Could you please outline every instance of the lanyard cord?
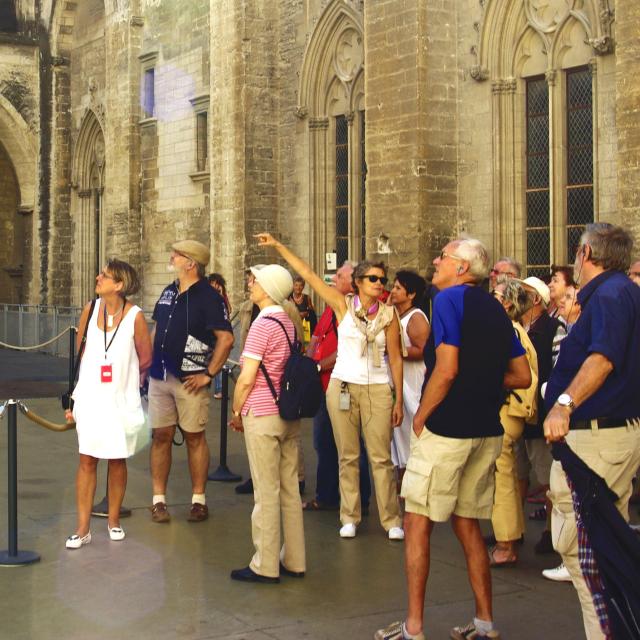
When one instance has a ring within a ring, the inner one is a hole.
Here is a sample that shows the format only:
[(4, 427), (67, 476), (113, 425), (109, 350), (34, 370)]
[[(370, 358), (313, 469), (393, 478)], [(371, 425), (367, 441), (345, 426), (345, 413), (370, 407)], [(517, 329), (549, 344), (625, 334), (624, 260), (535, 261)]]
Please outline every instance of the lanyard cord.
[[(119, 321), (108, 344), (107, 343), (107, 332), (106, 328), (107, 324), (107, 317), (106, 302), (103, 308), (103, 327), (104, 337), (105, 361), (107, 357), (107, 353), (115, 338), (120, 326), (122, 322), (124, 313), (120, 317)], [(122, 309), (123, 313), (126, 306), (126, 299), (125, 297)]]

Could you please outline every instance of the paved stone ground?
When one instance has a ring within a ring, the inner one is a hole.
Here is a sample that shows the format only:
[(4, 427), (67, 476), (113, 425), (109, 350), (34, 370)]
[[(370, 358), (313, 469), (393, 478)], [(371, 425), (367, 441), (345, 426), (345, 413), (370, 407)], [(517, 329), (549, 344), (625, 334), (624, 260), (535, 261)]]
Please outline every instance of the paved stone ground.
[[(153, 525), (149, 516), (150, 488), (147, 452), (142, 452), (129, 462), (129, 481), (125, 503), (134, 510), (131, 518), (122, 521), (128, 537), (121, 543), (109, 542), (104, 519), (92, 521), (93, 543), (78, 551), (66, 551), (63, 541), (75, 528), (74, 474), (77, 461), (77, 443), (74, 431), (53, 434), (18, 416), (19, 472), (19, 547), (41, 553), (41, 562), (27, 567), (0, 568), (0, 638), (13, 640), (84, 639), (189, 639), (228, 638), (234, 640), (302, 639), (370, 639), (377, 628), (403, 616), (406, 596), (403, 569), (403, 544), (388, 541), (379, 525), (374, 507), (354, 540), (340, 540), (335, 512), (305, 514), (308, 568), (305, 580), (283, 579), (280, 585), (246, 585), (229, 580), (229, 570), (247, 565), (252, 549), (250, 533), (251, 497), (235, 495), (232, 484), (210, 483), (207, 492), (212, 516), (206, 523), (192, 524), (185, 522), (190, 494), (184, 447), (175, 448), (168, 498), (173, 519), (169, 525)], [(539, 570), (556, 565), (558, 556), (534, 556), (531, 546), (541, 533), (540, 523), (529, 523), (519, 567), (494, 571), (495, 614), (503, 638), (561, 640), (583, 637), (577, 601), (571, 585), (543, 581)], [(429, 639), (445, 639), (451, 626), (469, 621), (474, 608), (461, 551), (448, 525), (438, 525), (434, 533), (432, 563), (426, 606), (426, 629)], [(237, 434), (229, 434), (229, 468), (246, 476), (248, 467), (242, 440)], [(63, 420), (58, 399), (29, 399), (28, 407), (55, 421)], [(218, 463), (219, 403), (214, 401), (208, 429), (213, 469)], [(308, 495), (313, 491), (315, 467), (309, 420), (304, 426)], [(42, 375), (66, 375), (66, 365), (45, 356), (30, 356)], [(0, 549), (6, 546), (7, 489), (4, 480), (0, 482)], [(0, 469), (6, 468), (6, 419), (0, 422)], [(6, 353), (0, 351), (1, 378), (8, 379)], [(98, 498), (103, 497), (104, 463), (99, 464)], [(15, 373), (33, 370), (17, 360), (10, 366)]]

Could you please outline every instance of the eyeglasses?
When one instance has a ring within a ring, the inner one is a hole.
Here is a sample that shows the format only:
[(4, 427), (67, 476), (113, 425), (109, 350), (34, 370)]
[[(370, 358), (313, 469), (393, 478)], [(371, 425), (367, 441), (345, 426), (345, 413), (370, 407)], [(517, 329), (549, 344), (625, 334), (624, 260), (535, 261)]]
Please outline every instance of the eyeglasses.
[(499, 271), (494, 268), (490, 270), (490, 274), (495, 275), (506, 275), (511, 277), (515, 277), (517, 275), (513, 272), (509, 271)]
[(115, 277), (104, 270), (102, 270), (98, 275), (104, 278), (115, 280)]
[(365, 278), (369, 280), (369, 282), (374, 283), (380, 281), (383, 286), (387, 284), (388, 280), (388, 278), (384, 276), (381, 277), (376, 275), (365, 275), (364, 274), (363, 279)]
[(464, 261), (464, 259), (454, 254), (451, 254), (445, 251), (442, 251), (439, 257), (441, 261), (448, 257), (449, 258), (460, 261)]

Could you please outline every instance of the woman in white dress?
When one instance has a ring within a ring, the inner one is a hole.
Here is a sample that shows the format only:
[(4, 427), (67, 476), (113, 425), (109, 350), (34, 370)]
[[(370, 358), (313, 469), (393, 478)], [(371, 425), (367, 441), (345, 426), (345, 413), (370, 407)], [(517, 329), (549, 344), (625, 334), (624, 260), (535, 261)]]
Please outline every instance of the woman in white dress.
[(152, 347), (147, 325), (141, 309), (125, 299), (139, 290), (139, 281), (135, 271), (127, 262), (111, 259), (97, 276), (95, 292), (98, 296), (91, 313), (91, 302), (86, 305), (81, 315), (78, 333), (78, 350), (87, 326), (86, 340), (80, 366), (79, 377), (72, 396), (74, 402), (73, 410), (65, 412), (67, 420), (75, 420), (78, 438), (80, 459), (76, 479), (77, 531), (66, 540), (66, 548), (77, 549), (91, 542), (90, 517), (96, 486), (96, 472), (98, 459), (107, 459), (109, 467), (108, 482), (109, 511), (108, 520), (108, 532), (111, 540), (122, 540), (126, 536), (118, 521), (127, 481), (126, 458), (134, 453), (133, 437), (144, 421), (139, 388), (151, 361)]
[(394, 429), (391, 447), (392, 461), (397, 470), (398, 487), (400, 486), (410, 451), (410, 437), (413, 419), (420, 402), (426, 368), (423, 358), (423, 351), (430, 334), (430, 326), (426, 315), (416, 305), (423, 297), (426, 286), (425, 279), (411, 270), (401, 270), (396, 273), (394, 284), (390, 296), (390, 301), (395, 307), (399, 315), (407, 354), (403, 359), (403, 398), (404, 406), (403, 421), (399, 428)]

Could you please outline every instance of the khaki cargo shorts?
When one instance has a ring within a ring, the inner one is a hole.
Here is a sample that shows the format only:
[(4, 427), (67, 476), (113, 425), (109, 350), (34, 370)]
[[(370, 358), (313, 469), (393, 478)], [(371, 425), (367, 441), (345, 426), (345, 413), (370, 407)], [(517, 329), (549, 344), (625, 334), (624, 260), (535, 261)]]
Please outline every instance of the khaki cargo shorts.
[(185, 432), (196, 433), (204, 431), (208, 420), (208, 412), (210, 400), (210, 386), (203, 387), (195, 393), (188, 393), (179, 379), (167, 373), (166, 381), (149, 378), (149, 390), (148, 394), (149, 406), (148, 412), (151, 428), (159, 428), (168, 427), (179, 424)]
[(436, 522), (445, 522), (454, 514), (461, 517), (490, 519), (492, 514), (495, 483), (495, 463), (502, 449), (503, 436), (467, 439), (449, 438), (434, 434), (425, 427), (418, 438), (411, 430), (410, 453), (402, 485), (401, 496), (405, 498), (405, 511), (425, 516)]

